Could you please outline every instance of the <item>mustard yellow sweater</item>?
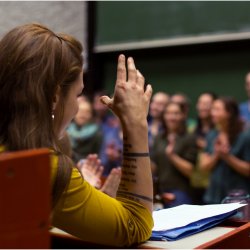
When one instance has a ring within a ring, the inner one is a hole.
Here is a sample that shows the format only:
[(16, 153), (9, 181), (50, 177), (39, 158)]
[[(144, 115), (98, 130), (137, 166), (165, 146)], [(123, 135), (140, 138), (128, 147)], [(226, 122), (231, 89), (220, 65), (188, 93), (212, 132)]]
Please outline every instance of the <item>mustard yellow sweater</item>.
[[(59, 202), (57, 207), (53, 212), (53, 226), (57, 227), (71, 234), (80, 238), (85, 241), (114, 246), (127, 246), (145, 241), (150, 237), (153, 224), (153, 220), (150, 212), (145, 207), (138, 203), (122, 197), (112, 198), (91, 186), (88, 182), (83, 179), (78, 170), (74, 167), (68, 188), (63, 194)], [(57, 156), (53, 155), (52, 158), (52, 173), (51, 177), (53, 183), (57, 172), (58, 162)]]

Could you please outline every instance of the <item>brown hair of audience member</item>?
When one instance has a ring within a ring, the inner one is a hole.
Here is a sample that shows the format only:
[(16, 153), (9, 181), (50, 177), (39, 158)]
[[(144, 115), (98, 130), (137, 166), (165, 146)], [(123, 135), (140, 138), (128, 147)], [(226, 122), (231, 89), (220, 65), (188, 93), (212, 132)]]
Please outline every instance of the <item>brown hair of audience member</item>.
[(167, 109), (170, 105), (174, 105), (178, 106), (179, 109), (182, 114), (184, 115), (185, 119), (182, 120), (184, 121), (182, 121), (178, 130), (178, 134), (180, 135), (185, 134), (187, 130), (186, 125), (186, 109), (185, 104), (177, 102), (174, 102), (170, 100), (166, 105), (165, 110), (163, 113), (162, 118), (163, 129), (164, 133), (163, 134), (164, 136), (168, 135), (169, 132), (164, 119), (164, 116)]
[(234, 98), (227, 96), (223, 96), (225, 97), (220, 97), (215, 101), (221, 101), (224, 105), (225, 110), (229, 115), (229, 117), (227, 123), (227, 131), (230, 144), (232, 145), (235, 141), (239, 133), (242, 132), (243, 128), (243, 123), (241, 119), (240, 118), (238, 104)]
[[(56, 34), (46, 27), (39, 24), (27, 24), (13, 29), (4, 36), (0, 42), (0, 139), (0, 144), (5, 145), (8, 151), (31, 149), (46, 147), (51, 148), (59, 154), (59, 167), (56, 180), (52, 192), (53, 206), (55, 205), (69, 181), (72, 169), (68, 165), (72, 166), (71, 160), (64, 155), (60, 149), (59, 140), (57, 133), (63, 116), (64, 109), (64, 105), (63, 101), (67, 96), (69, 88), (72, 82), (76, 80), (82, 70), (83, 59), (82, 58), (82, 47), (80, 43), (71, 36), (63, 34)], [(59, 110), (53, 121), (52, 117), (55, 94), (59, 87), (60, 91)]]

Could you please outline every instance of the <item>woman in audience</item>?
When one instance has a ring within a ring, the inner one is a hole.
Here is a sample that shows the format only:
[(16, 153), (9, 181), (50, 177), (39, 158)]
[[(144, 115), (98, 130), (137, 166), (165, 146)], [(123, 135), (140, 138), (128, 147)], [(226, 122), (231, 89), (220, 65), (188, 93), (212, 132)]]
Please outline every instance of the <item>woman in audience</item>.
[(152, 215), (152, 177), (148, 150), (147, 127), (147, 113), (152, 90), (149, 84), (144, 92), (144, 78), (136, 68), (132, 58), (125, 59), (125, 55), (120, 55), (118, 60), (116, 84), (113, 99), (106, 96), (101, 97), (102, 102), (110, 108), (120, 119), (122, 126), (124, 138), (123, 168), (128, 170), (123, 172), (116, 199), (110, 197), (88, 184), (70, 159), (62, 152), (59, 146), (59, 138), (63, 136), (65, 129), (76, 114), (78, 109), (77, 97), (81, 94), (83, 89), (82, 54), (82, 45), (70, 35), (58, 34), (39, 24), (28, 24), (15, 28), (6, 34), (0, 42), (0, 144), (5, 151), (11, 151), (31, 149), (46, 147), (51, 149), (51, 170), (53, 207), (52, 224), (57, 227), (84, 240), (101, 244), (117, 246), (126, 246), (144, 241), (150, 237), (153, 224)]
[(88, 154), (95, 154), (99, 153), (101, 147), (102, 139), (102, 133), (100, 128), (93, 120), (93, 110), (91, 102), (85, 97), (82, 96), (78, 98), (78, 102), (79, 108), (77, 113), (73, 120), (67, 129), (68, 134), (70, 139), (72, 150), (72, 158), (76, 164), (80, 159), (87, 157)]
[(209, 175), (208, 173), (201, 170), (199, 162), (201, 152), (203, 152), (206, 146), (206, 136), (214, 127), (211, 116), (211, 110), (213, 102), (216, 98), (215, 94), (211, 92), (204, 92), (199, 96), (196, 107), (197, 113), (197, 125), (194, 131), (196, 138), (196, 142), (199, 149), (197, 163), (191, 177), (191, 184), (193, 188), (193, 204), (203, 204), (203, 199), (204, 193), (208, 185)]
[(165, 207), (171, 207), (183, 204), (191, 204), (191, 199), (190, 178), (197, 156), (197, 149), (194, 135), (187, 134), (185, 107), (182, 103), (169, 102), (166, 107), (163, 119), (164, 128), (164, 132), (157, 137), (156, 137), (153, 149), (152, 161), (155, 165), (156, 170), (156, 174), (158, 177), (158, 185), (160, 194), (165, 202)]
[(207, 143), (206, 152), (202, 154), (200, 163), (203, 170), (211, 171), (211, 176), (209, 186), (205, 194), (205, 203), (220, 203), (232, 189), (243, 189), (249, 193), (250, 191), (250, 139), (248, 134), (243, 132), (243, 124), (240, 118), (237, 101), (230, 97), (221, 97), (214, 101), (212, 111), (212, 118), (215, 125), (216, 129), (210, 132), (207, 138)]

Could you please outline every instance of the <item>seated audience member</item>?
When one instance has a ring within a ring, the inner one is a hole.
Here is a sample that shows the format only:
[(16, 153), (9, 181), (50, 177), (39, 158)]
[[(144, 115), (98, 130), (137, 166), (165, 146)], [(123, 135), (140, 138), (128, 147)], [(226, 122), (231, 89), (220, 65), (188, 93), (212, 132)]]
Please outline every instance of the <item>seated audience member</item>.
[(40, 24), (27, 24), (14, 28), (0, 40), (0, 144), (3, 151), (7, 152), (48, 147), (51, 151), (51, 166), (52, 208), (51, 213), (52, 225), (69, 233), (85, 241), (104, 245), (125, 247), (145, 241), (150, 237), (153, 225), (152, 214), (153, 199), (152, 178), (148, 148), (148, 141), (147, 116), (152, 89), (148, 84), (144, 92), (144, 78), (136, 68), (132, 57), (126, 59), (124, 55), (120, 55), (118, 59), (116, 83), (113, 98), (106, 96), (101, 97), (102, 102), (110, 108), (121, 121), (124, 138), (124, 150), (122, 167), (127, 169), (133, 161), (133, 167), (128, 171), (123, 171), (121, 181), (115, 199), (94, 188), (84, 179), (69, 157), (60, 150), (59, 139), (63, 137), (65, 129), (76, 114), (78, 109), (77, 97), (81, 94), (84, 86), (83, 81), (83, 71), (82, 46), (76, 39), (69, 35), (63, 34), (57, 34)]
[(198, 156), (197, 163), (192, 174), (191, 183), (193, 190), (193, 204), (203, 204), (203, 199), (204, 193), (208, 185), (209, 177), (209, 173), (205, 172), (200, 169), (199, 160), (201, 152), (203, 152), (206, 147), (206, 136), (214, 127), (211, 116), (211, 111), (212, 105), (217, 96), (211, 92), (203, 92), (199, 97), (196, 105), (197, 115), (197, 125), (194, 131), (194, 136), (195, 134), (197, 146), (199, 150)]
[(216, 129), (210, 132), (207, 138), (207, 144), (206, 151), (202, 154), (200, 163), (202, 169), (206, 170), (211, 172), (209, 185), (205, 194), (204, 201), (209, 204), (221, 203), (230, 191), (234, 189), (243, 189), (249, 193), (250, 191), (250, 140), (248, 132), (243, 132), (243, 124), (240, 118), (237, 101), (230, 97), (221, 97), (214, 101), (212, 109), (212, 118), (215, 125)]
[(162, 116), (165, 109), (166, 105), (169, 100), (169, 95), (163, 92), (158, 92), (153, 95), (150, 105), (148, 120), (148, 126), (149, 134), (148, 132), (149, 138), (149, 147), (151, 152), (152, 146), (153, 146), (155, 137), (161, 132), (162, 132), (163, 127), (162, 120)]
[(76, 164), (80, 159), (85, 158), (89, 154), (95, 154), (99, 153), (101, 147), (102, 139), (102, 133), (100, 128), (97, 124), (93, 122), (93, 112), (91, 103), (84, 97), (78, 97), (78, 102), (79, 108), (77, 113), (73, 120), (67, 129), (68, 134), (71, 142), (72, 152), (72, 158)]
[(245, 87), (248, 99), (247, 101), (240, 104), (239, 107), (240, 111), (240, 115), (244, 122), (244, 127), (246, 130), (250, 129), (250, 72), (248, 72), (245, 78)]
[(186, 128), (185, 106), (179, 103), (169, 102), (165, 108), (164, 117), (164, 132), (160, 134), (156, 137), (152, 152), (152, 160), (155, 170), (155, 174), (158, 178), (158, 186), (159, 192), (163, 199), (165, 207), (171, 207), (183, 204), (192, 204), (191, 195), (190, 179), (197, 156), (197, 150), (195, 138), (193, 135), (187, 133)]
[(196, 126), (196, 121), (193, 119), (189, 117), (190, 101), (188, 97), (185, 94), (181, 93), (177, 93), (171, 96), (171, 101), (178, 103), (180, 103), (184, 105), (185, 109), (186, 122), (187, 130), (190, 133), (192, 133), (194, 130)]

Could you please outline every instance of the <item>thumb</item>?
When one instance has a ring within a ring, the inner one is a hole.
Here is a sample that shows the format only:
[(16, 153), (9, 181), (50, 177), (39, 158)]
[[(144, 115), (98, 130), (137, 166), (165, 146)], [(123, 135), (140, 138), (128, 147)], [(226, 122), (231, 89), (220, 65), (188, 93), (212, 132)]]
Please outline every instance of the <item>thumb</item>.
[(102, 96), (101, 98), (100, 96), (100, 101), (105, 105), (112, 109), (113, 99), (112, 99), (107, 96)]

